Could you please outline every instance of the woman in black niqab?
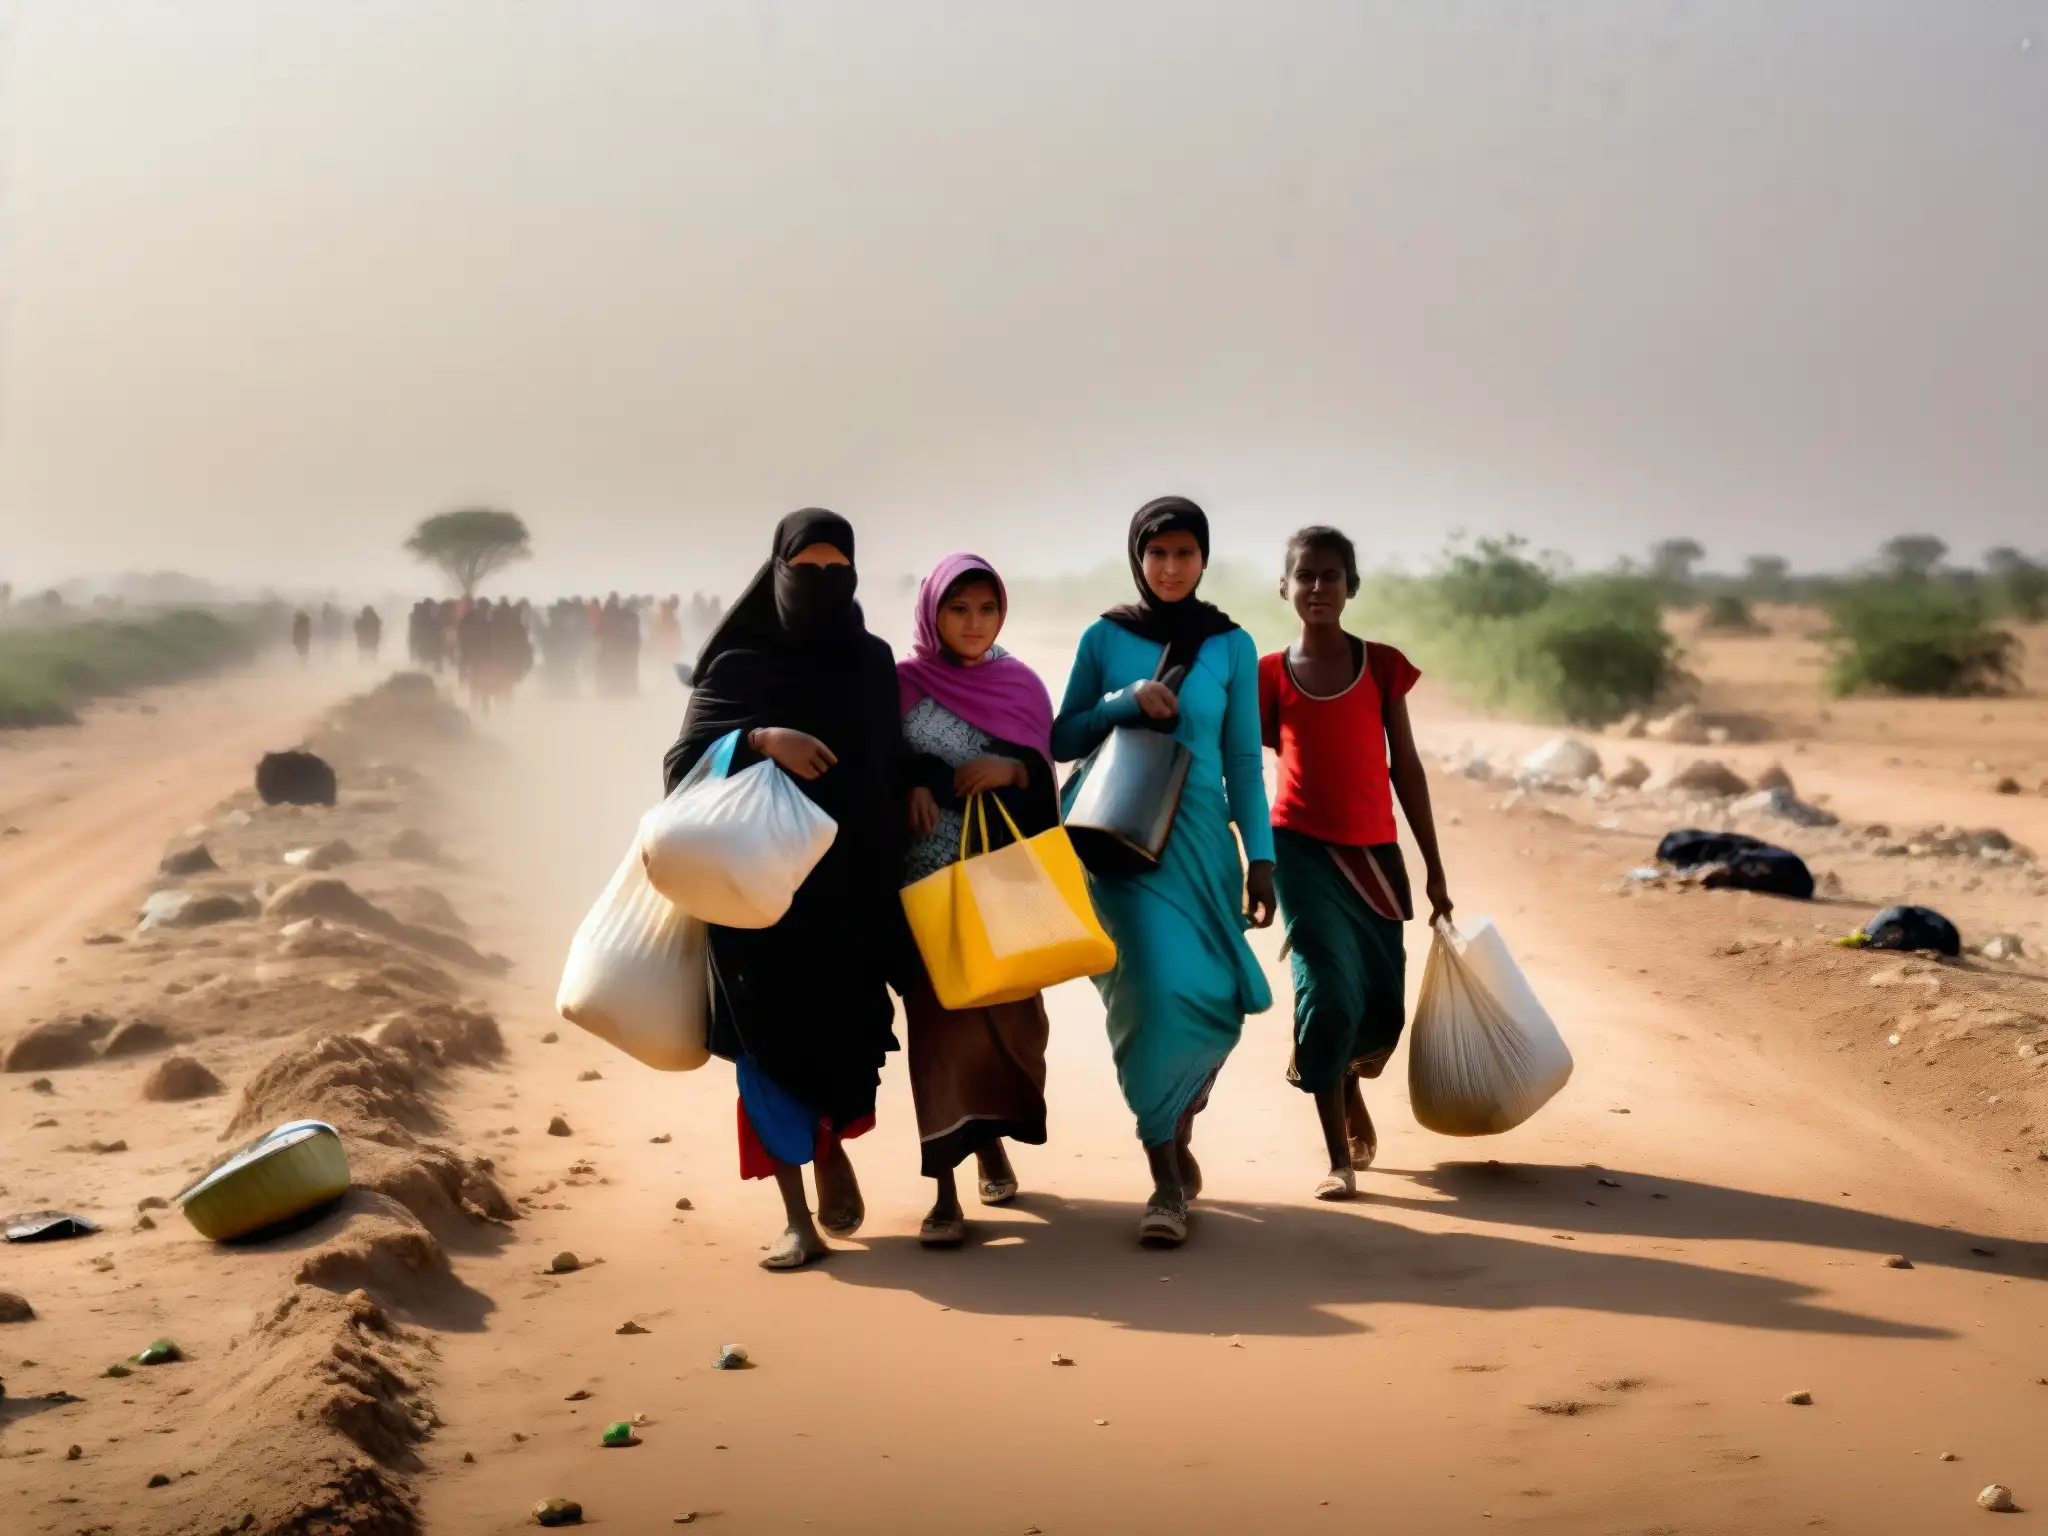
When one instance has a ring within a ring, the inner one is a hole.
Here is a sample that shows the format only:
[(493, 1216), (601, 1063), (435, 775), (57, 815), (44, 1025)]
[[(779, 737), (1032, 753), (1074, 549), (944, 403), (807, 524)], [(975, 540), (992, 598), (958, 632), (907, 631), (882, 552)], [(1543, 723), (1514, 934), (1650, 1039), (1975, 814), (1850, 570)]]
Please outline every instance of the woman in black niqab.
[[(763, 1265), (796, 1268), (827, 1251), (817, 1229), (850, 1238), (865, 1215), (860, 1191), (842, 1143), (873, 1125), (876, 1090), (885, 1053), (895, 1048), (888, 988), (907, 945), (896, 888), (904, 826), (898, 684), (889, 645), (867, 632), (857, 601), (853, 529), (835, 513), (809, 508), (784, 519), (776, 531), (773, 555), (702, 648), (683, 731), (664, 761), (671, 791), (722, 737), (740, 732), (733, 770), (770, 757), (838, 824), (835, 839), (778, 924), (762, 930), (710, 929), (713, 1006), (710, 1048), (737, 1066), (742, 1175), (777, 1179), (789, 1226)], [(817, 1162), (818, 1224), (812, 1222), (800, 1165)]]

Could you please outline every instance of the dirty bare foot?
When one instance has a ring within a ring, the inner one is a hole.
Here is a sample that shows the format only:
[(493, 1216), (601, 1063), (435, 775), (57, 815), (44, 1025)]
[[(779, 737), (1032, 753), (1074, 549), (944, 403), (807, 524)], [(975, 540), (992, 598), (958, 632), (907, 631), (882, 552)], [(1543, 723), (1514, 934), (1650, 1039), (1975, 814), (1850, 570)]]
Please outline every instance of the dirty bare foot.
[(828, 1235), (844, 1240), (853, 1237), (865, 1222), (865, 1207), (854, 1169), (841, 1143), (835, 1140), (826, 1156), (818, 1161), (815, 1175), (818, 1188), (818, 1223)]

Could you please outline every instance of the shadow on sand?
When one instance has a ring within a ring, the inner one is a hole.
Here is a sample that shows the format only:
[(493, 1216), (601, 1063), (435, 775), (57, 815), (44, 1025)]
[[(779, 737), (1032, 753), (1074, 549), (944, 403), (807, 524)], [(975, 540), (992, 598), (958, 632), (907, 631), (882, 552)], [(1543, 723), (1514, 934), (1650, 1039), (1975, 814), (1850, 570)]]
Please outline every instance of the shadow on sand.
[[(1440, 1193), (1428, 1199), (1379, 1197), (1319, 1208), (1203, 1200), (1186, 1250), (1150, 1252), (1135, 1245), (1136, 1204), (1028, 1195), (999, 1220), (970, 1221), (974, 1237), (963, 1252), (926, 1252), (913, 1237), (879, 1237), (823, 1267), (840, 1284), (909, 1292), (956, 1310), (994, 1315), (1098, 1317), (1131, 1329), (1190, 1334), (1313, 1336), (1368, 1332), (1370, 1325), (1332, 1309), (1403, 1303), (1485, 1313), (1555, 1308), (1691, 1320), (1766, 1330), (1905, 1339), (1948, 1338), (1950, 1331), (1827, 1306), (1815, 1286), (1658, 1255), (1609, 1253), (1575, 1246), (1578, 1234), (1655, 1237), (1674, 1246), (1690, 1238), (1778, 1238), (1811, 1246), (1912, 1253), (1964, 1264), (1971, 1246), (2000, 1249), (2008, 1266), (2023, 1248), (1805, 1202), (1579, 1168), (1452, 1165), (1405, 1176)], [(1425, 1231), (1378, 1215), (1390, 1211), (1521, 1225), (1547, 1234), (1529, 1238), (1476, 1231)]]

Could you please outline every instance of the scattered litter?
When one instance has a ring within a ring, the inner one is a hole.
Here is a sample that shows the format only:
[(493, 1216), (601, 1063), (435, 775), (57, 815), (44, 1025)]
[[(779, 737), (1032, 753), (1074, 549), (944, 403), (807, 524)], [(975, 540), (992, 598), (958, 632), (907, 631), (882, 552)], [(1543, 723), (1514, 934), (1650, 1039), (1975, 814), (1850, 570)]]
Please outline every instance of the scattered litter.
[(352, 1183), (346, 1152), (335, 1127), (314, 1119), (288, 1122), (243, 1146), (176, 1197), (188, 1221), (203, 1235), (218, 1241), (233, 1240), (316, 1209), (344, 1194)]
[(296, 750), (265, 754), (258, 764), (255, 780), (258, 795), (266, 805), (334, 806), (337, 798), (336, 772), (325, 760), (311, 753)]
[(1884, 908), (1860, 930), (1865, 942), (1862, 947), (1893, 951), (1934, 952), (1952, 958), (1959, 956), (1962, 945), (1958, 931), (1949, 919), (1930, 908), (1909, 905)]
[(230, 893), (180, 890), (159, 890), (149, 896), (138, 911), (138, 931), (147, 933), (167, 929), (186, 929), (216, 925), (255, 915), (256, 908), (253, 902)]
[(745, 1347), (736, 1343), (729, 1343), (722, 1346), (713, 1367), (720, 1370), (736, 1370), (748, 1368), (751, 1362), (749, 1353)]
[(149, 1345), (135, 1357), (135, 1363), (145, 1366), (151, 1366), (180, 1362), (186, 1358), (181, 1349), (174, 1341), (167, 1338), (160, 1338)]
[(1524, 758), (1518, 776), (1526, 781), (1540, 784), (1571, 785), (1596, 777), (1601, 773), (1602, 763), (1598, 752), (1582, 741), (1569, 736), (1555, 736)]
[(7, 1218), (4, 1229), (4, 1239), (8, 1242), (34, 1242), (60, 1240), (85, 1236), (100, 1231), (98, 1225), (87, 1218), (60, 1211), (41, 1211)]
[(344, 840), (336, 839), (323, 843), (291, 849), (283, 855), (283, 862), (290, 867), (312, 872), (324, 872), (355, 862), (358, 856), (352, 846)]
[(1096, 1427), (1104, 1427), (1108, 1426), (1110, 1421), (1106, 1418), (1097, 1417), (1092, 1421)]
[(1618, 1189), (1622, 1187), (1621, 1183), (1617, 1180), (1605, 1177), (1601, 1177), (1596, 1181), (1599, 1186), (1609, 1188)]
[(1939, 1458), (1943, 1463), (1952, 1463), (1959, 1460), (1957, 1454), (1951, 1451), (1944, 1451)]
[(533, 1509), (533, 1519), (539, 1525), (549, 1527), (580, 1525), (583, 1521), (583, 1509), (579, 1502), (563, 1498), (549, 1498), (538, 1503)]
[(607, 1448), (624, 1448), (638, 1446), (641, 1442), (635, 1433), (633, 1423), (625, 1420), (615, 1421), (606, 1427), (601, 1436), (602, 1444)]
[(2022, 958), (2025, 954), (2025, 946), (2017, 934), (2003, 933), (1994, 936), (1979, 946), (1978, 952), (1985, 960), (2004, 961)]

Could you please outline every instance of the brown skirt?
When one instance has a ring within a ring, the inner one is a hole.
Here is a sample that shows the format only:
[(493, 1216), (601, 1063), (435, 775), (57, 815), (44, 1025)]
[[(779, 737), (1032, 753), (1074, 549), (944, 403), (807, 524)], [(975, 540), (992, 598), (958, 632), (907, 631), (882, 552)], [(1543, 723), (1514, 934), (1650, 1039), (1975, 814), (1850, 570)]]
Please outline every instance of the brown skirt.
[(1040, 1146), (1046, 1141), (1045, 1056), (1049, 1027), (1042, 996), (992, 1007), (950, 1011), (940, 1005), (921, 966), (906, 1005), (909, 1069), (922, 1151), (922, 1173), (929, 1178), (958, 1167), (969, 1155), (1003, 1138)]

